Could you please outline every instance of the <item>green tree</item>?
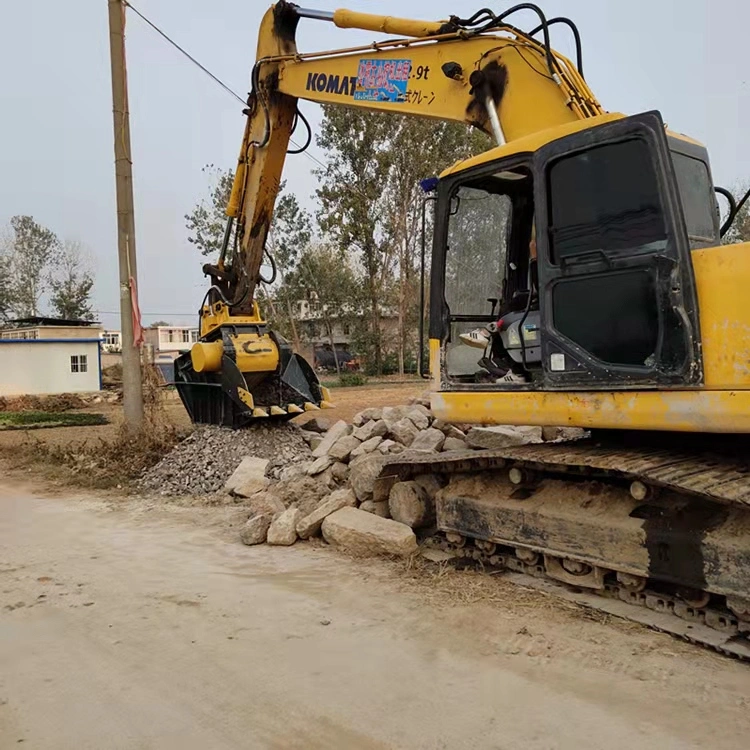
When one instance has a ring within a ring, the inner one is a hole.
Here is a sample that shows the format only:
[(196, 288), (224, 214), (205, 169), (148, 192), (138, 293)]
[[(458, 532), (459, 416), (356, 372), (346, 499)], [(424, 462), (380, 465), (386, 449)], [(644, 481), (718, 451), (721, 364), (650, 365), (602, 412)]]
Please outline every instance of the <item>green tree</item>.
[(456, 160), (483, 151), (491, 145), (487, 137), (460, 124), (403, 116), (350, 111), (324, 106), (324, 117), (318, 144), (326, 151), (327, 165), (317, 172), (322, 184), (317, 193), (322, 205), (318, 218), (322, 230), (330, 235), (342, 251), (356, 251), (362, 268), (365, 293), (368, 300), (370, 333), (359, 338), (367, 344), (376, 374), (380, 374), (387, 347), (381, 321), (383, 310), (392, 308), (398, 311), (399, 332), (396, 350), (399, 371), (403, 373), (408, 347), (415, 343), (414, 332), (418, 318), (417, 272), (421, 235), (422, 179), (437, 174)]
[(234, 175), (232, 170), (223, 170), (211, 164), (203, 167), (201, 171), (209, 177), (209, 189), (208, 196), (200, 200), (189, 214), (185, 214), (186, 226), (188, 233), (188, 242), (196, 246), (203, 255), (218, 255), (221, 249), (227, 221), (226, 210), (231, 191)]
[(396, 262), (398, 327), (399, 329), (396, 356), (399, 375), (404, 375), (408, 352), (415, 353), (416, 337), (415, 333), (420, 315), (418, 289), (422, 207), (425, 196), (420, 185), (421, 179), (438, 174), (455, 161), (484, 151), (492, 145), (489, 138), (482, 132), (457, 123), (419, 119), (414, 117), (393, 115), (389, 116), (390, 131), (385, 146), (389, 155), (389, 166), (385, 200), (386, 208), (384, 232)]
[(63, 244), (60, 254), (52, 262), (53, 270), (50, 275), (49, 284), (51, 292), (50, 299), (50, 305), (53, 312), (58, 317), (68, 319), (93, 320), (93, 314), (91, 304), (91, 294), (94, 283), (93, 276), (85, 258), (80, 243), (72, 241), (68, 241)]
[[(722, 240), (723, 244), (733, 244), (745, 242), (750, 242), (750, 199), (748, 199), (739, 211), (734, 220), (732, 225)], [(738, 201), (743, 197), (750, 186), (746, 183), (739, 183), (734, 186), (732, 191)]]
[(289, 303), (291, 321), (295, 317), (291, 312), (292, 306), (304, 299), (314, 303), (315, 315), (321, 322), (334, 354), (336, 369), (340, 374), (340, 366), (336, 352), (335, 331), (336, 327), (351, 324), (352, 320), (359, 316), (360, 286), (355, 272), (347, 255), (334, 245), (312, 244), (299, 254), (298, 261), (286, 276), (277, 293), (277, 298)]
[(10, 222), (13, 234), (11, 241), (10, 256), (11, 298), (13, 311), (19, 318), (39, 315), (41, 298), (48, 285), (50, 265), (60, 251), (60, 242), (55, 233), (39, 224), (30, 216), (13, 216)]
[(322, 184), (316, 192), (321, 204), (318, 219), (321, 229), (330, 236), (342, 253), (357, 252), (363, 269), (372, 347), (371, 353), (376, 374), (382, 373), (383, 342), (381, 316), (385, 296), (384, 291), (388, 260), (386, 255), (387, 243), (383, 233), (384, 199), (388, 176), (389, 164), (385, 147), (387, 139), (389, 118), (382, 115), (325, 105), (322, 126), (317, 142), (327, 154), (325, 167), (315, 171)]

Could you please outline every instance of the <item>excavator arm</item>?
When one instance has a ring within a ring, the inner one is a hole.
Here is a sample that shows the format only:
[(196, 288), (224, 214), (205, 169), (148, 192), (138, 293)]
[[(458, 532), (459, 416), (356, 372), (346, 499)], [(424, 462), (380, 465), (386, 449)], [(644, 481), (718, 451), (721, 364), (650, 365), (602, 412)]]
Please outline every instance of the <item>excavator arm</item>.
[[(432, 22), (408, 20), (342, 10), (331, 13), (303, 9), (282, 0), (267, 10), (261, 25), (247, 113), (248, 117), (227, 214), (238, 222), (236, 255), (231, 258), (233, 274), (227, 291), (241, 301), (235, 306), (238, 311), (251, 311), (289, 141), (296, 119), (298, 100), (458, 122), (482, 129), (500, 144), (546, 129), (604, 112), (575, 66), (545, 44), (505, 24), (480, 33), (464, 27), (456, 20)], [(334, 23), (338, 28), (353, 28), (396, 34), (400, 37), (360, 47), (299, 54), (294, 40), (298, 22), (303, 18)], [(219, 278), (227, 270), (230, 247), (213, 270)]]
[[(305, 9), (281, 0), (268, 10), (261, 22), (245, 128), (227, 212), (228, 222), (219, 262), (203, 266), (212, 283), (201, 308), (201, 340), (175, 363), (175, 380), (193, 421), (219, 423), (239, 427), (256, 417), (287, 417), (328, 404), (328, 395), (309, 366), (279, 335), (266, 329), (256, 299), (270, 226), (291, 136), (299, 117), (298, 100), (458, 122), (482, 129), (501, 145), (537, 132), (603, 114), (601, 108), (576, 65), (549, 47), (549, 23), (536, 6), (525, 3), (496, 16), (485, 10), (464, 21), (454, 16), (445, 21), (426, 22), (339, 10), (333, 13)], [(301, 18), (332, 23), (341, 29), (354, 28), (396, 35), (390, 39), (363, 46), (308, 53), (297, 51), (296, 30)], [(527, 34), (506, 23), (506, 17), (516, 11), (532, 9), (538, 13), (543, 25)], [(543, 40), (533, 37), (541, 29)]]

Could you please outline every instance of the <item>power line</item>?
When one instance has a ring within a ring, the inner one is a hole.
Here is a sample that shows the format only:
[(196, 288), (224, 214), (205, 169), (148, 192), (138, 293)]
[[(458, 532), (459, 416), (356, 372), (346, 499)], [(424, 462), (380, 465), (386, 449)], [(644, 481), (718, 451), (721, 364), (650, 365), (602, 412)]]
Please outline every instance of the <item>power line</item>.
[[(166, 41), (183, 55), (222, 88), (226, 92), (241, 103), (243, 107), (248, 104), (242, 97), (189, 53), (160, 28), (136, 8), (127, 0), (122, 0), (123, 4), (131, 10), (155, 31)], [(325, 165), (319, 160), (304, 149), (301, 153), (321, 167), (325, 169)], [(302, 147), (294, 139), (290, 138), (290, 142), (299, 149)]]

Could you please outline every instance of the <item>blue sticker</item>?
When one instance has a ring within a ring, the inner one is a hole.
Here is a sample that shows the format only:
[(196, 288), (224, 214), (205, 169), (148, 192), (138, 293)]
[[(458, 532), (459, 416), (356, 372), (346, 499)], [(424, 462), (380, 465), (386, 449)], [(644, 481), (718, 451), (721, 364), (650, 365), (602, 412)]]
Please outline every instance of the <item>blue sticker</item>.
[(353, 98), (360, 101), (403, 102), (407, 101), (407, 89), (412, 64), (410, 59), (387, 60), (383, 59), (360, 59), (359, 64), (356, 87)]

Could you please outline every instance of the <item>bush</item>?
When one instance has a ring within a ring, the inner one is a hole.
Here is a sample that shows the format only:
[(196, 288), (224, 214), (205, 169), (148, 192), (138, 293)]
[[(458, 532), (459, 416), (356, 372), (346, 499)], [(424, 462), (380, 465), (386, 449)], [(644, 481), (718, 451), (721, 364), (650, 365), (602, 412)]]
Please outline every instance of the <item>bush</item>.
[(367, 383), (367, 377), (361, 373), (341, 373), (338, 383), (338, 387), (353, 387), (362, 386)]

